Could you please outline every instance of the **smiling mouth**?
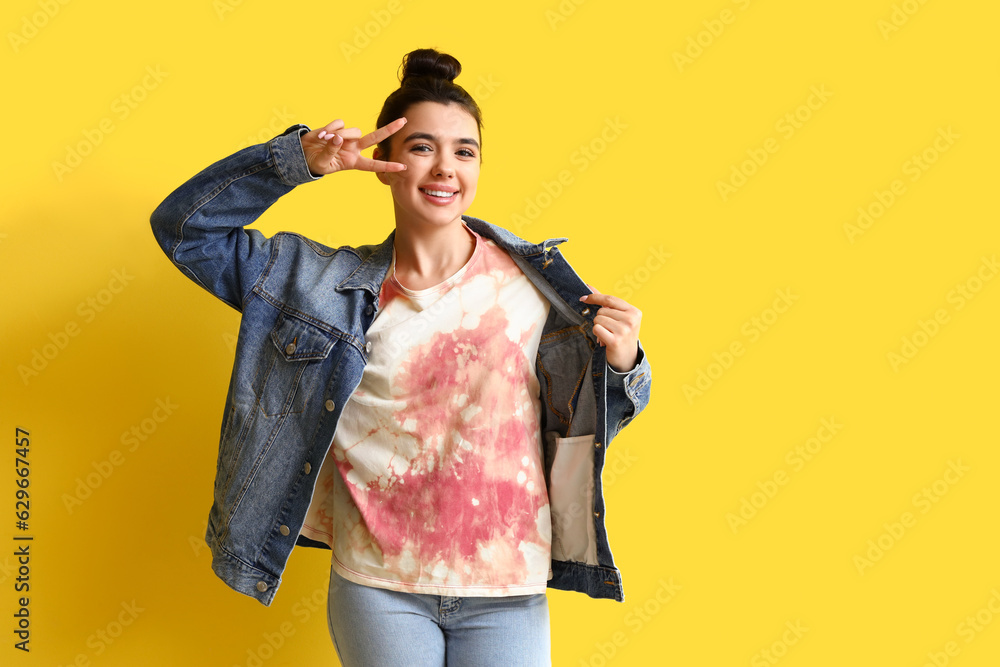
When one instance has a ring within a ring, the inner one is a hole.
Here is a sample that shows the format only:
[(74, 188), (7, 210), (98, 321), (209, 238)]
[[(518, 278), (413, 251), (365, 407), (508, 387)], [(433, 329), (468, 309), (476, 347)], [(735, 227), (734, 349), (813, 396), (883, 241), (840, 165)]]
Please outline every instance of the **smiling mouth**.
[(419, 188), (422, 192), (432, 197), (443, 199), (450, 199), (457, 195), (457, 191), (455, 192), (447, 192), (438, 190)]

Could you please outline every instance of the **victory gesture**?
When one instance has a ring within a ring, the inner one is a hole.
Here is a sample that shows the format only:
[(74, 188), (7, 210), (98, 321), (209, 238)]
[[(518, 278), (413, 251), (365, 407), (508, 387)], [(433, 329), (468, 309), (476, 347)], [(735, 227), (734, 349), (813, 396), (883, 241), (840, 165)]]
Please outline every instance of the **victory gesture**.
[(343, 120), (337, 119), (325, 126), (301, 136), (301, 143), (310, 171), (315, 175), (325, 175), (348, 169), (382, 172), (393, 172), (405, 170), (406, 166), (400, 163), (375, 160), (361, 155), (361, 151), (377, 144), (403, 127), (406, 122), (406, 118), (400, 118), (362, 137), (359, 128), (346, 128)]

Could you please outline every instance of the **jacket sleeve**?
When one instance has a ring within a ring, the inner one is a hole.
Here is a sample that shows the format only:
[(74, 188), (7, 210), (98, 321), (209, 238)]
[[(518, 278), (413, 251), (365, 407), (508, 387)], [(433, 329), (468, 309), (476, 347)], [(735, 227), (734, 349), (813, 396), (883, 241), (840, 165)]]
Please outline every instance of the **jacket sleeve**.
[(619, 373), (607, 365), (607, 407), (606, 420), (609, 432), (609, 441), (629, 423), (640, 412), (645, 408), (650, 399), (651, 377), (651, 369), (640, 341), (636, 363), (633, 369), (625, 373)]
[(310, 129), (304, 125), (295, 125), (268, 142), (248, 147), (207, 167), (175, 190), (153, 211), (150, 221), (155, 239), (173, 264), (196, 283), (235, 309), (242, 311), (245, 300), (266, 266), (270, 255), (272, 241), (259, 231), (243, 229), (262, 215), (267, 208), (297, 185), (320, 179), (310, 173), (299, 138)]

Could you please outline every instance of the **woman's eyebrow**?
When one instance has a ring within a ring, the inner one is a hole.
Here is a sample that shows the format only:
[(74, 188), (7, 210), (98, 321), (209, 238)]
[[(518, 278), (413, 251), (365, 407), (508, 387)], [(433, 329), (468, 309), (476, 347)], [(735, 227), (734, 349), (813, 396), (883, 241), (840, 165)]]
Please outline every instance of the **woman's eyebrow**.
[[(422, 139), (437, 142), (438, 138), (432, 134), (421, 132), (415, 132), (404, 138), (404, 143), (414, 140)], [(459, 138), (456, 143), (471, 145), (478, 149), (479, 145), (475, 139), (465, 137), (467, 138)]]

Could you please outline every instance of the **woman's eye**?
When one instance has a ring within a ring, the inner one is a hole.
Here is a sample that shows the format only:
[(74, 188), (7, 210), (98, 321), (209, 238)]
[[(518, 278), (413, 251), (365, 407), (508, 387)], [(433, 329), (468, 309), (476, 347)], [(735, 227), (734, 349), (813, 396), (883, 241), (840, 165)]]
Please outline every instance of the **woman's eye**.
[(474, 158), (475, 156), (474, 152), (468, 149), (462, 149), (457, 153), (463, 156), (468, 157)]
[(425, 152), (431, 150), (430, 147), (424, 144), (419, 144), (421, 145), (416, 145), (412, 147), (412, 150), (417, 151)]

